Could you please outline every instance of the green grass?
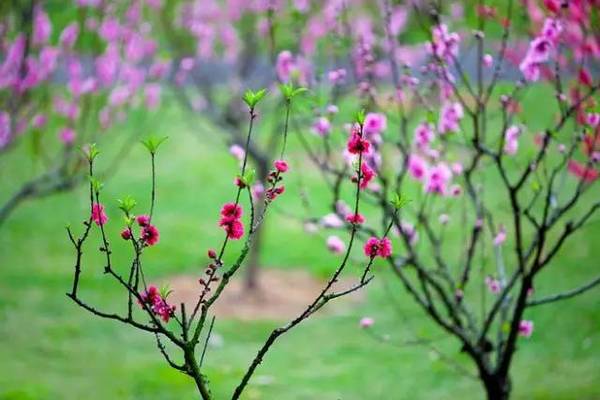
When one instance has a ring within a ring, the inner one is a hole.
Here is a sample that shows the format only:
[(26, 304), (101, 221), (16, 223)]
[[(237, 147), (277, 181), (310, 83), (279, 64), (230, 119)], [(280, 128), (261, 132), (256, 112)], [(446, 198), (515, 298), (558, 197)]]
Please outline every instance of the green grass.
[[(92, 317), (66, 298), (71, 282), (73, 252), (63, 228), (68, 223), (78, 228), (87, 211), (85, 187), (75, 191), (25, 203), (13, 214), (0, 233), (0, 399), (197, 399), (192, 381), (168, 367), (156, 349), (153, 337), (121, 325)], [(356, 326), (361, 315), (376, 317), (376, 332), (389, 335), (392, 344), (413, 338), (412, 333), (428, 337), (440, 337), (440, 331), (423, 316), (395, 278), (381, 265), (376, 265), (376, 279), (367, 291), (367, 301), (358, 307), (339, 313), (316, 316), (282, 338), (267, 356), (244, 396), (248, 399), (317, 399), (321, 400), (404, 399), (479, 399), (484, 396), (478, 382), (459, 374), (424, 347), (402, 347), (375, 341)], [(219, 206), (233, 195), (232, 180), (237, 163), (222, 149), (219, 134), (204, 134), (201, 141), (192, 130), (211, 130), (203, 124), (185, 123), (187, 117), (166, 105), (153, 119), (156, 132), (171, 136), (158, 155), (158, 200), (155, 221), (161, 232), (161, 243), (144, 254), (146, 273), (154, 279), (180, 273), (201, 274), (207, 248), (219, 244), (221, 233), (215, 226)], [(581, 297), (551, 306), (531, 309), (526, 316), (536, 322), (533, 338), (521, 340), (512, 373), (515, 399), (600, 399), (600, 386), (594, 374), (600, 370), (600, 318), (597, 289)], [(277, 322), (246, 323), (218, 320), (214, 331), (223, 338), (223, 346), (210, 348), (205, 365), (217, 400), (228, 398), (259, 346)], [(304, 268), (321, 277), (336, 267), (337, 258), (327, 253), (321, 237), (306, 235), (299, 223), (274, 210), (268, 219), (263, 261), (268, 268)], [(128, 249), (118, 240), (119, 216), (115, 199), (130, 193), (138, 200), (141, 211), (149, 205), (149, 159), (141, 146), (136, 146), (115, 176), (106, 182), (103, 196), (111, 222), (106, 226), (113, 240), (116, 267), (121, 269), (129, 257)], [(551, 266), (536, 288), (541, 295), (569, 288), (596, 274), (600, 252), (596, 244), (600, 229), (596, 222), (577, 234)], [(318, 177), (292, 141), (288, 191), (277, 203), (279, 209), (297, 210), (300, 178), (309, 193), (314, 213), (324, 213), (329, 199)], [(124, 303), (119, 291), (102, 273), (101, 259), (93, 253), (99, 239), (93, 235), (94, 244), (87, 247), (81, 296), (108, 309), (119, 309)], [(5, 199), (22, 178), (36, 169), (22, 147), (0, 161), (0, 200)], [(454, 339), (443, 339), (436, 343), (442, 351), (470, 369), (471, 365)], [(110, 159), (111, 146), (105, 144), (98, 165)], [(448, 233), (458, 233), (458, 218)], [(352, 263), (351, 274), (359, 270), (359, 263)], [(490, 196), (498, 195), (490, 181)], [(133, 122), (124, 131), (139, 129)], [(266, 135), (260, 123), (257, 135)], [(498, 198), (499, 210), (507, 206)]]

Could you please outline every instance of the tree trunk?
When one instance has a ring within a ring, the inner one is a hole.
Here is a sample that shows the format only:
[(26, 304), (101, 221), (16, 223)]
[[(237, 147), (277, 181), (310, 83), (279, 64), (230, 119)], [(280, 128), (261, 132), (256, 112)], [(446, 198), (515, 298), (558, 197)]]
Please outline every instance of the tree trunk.
[(511, 387), (510, 378), (496, 375), (489, 375), (482, 378), (488, 400), (508, 400), (510, 396)]

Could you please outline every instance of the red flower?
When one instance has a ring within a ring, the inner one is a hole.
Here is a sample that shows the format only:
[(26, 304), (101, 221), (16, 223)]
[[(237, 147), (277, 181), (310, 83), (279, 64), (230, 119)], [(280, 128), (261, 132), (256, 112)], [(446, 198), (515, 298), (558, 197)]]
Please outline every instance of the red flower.
[(150, 222), (150, 217), (147, 215), (141, 215), (137, 217), (136, 220), (139, 226), (143, 226), (141, 227), (148, 225)]
[(568, 165), (568, 171), (573, 175), (579, 178), (585, 182), (590, 183), (594, 182), (598, 177), (599, 174), (597, 170), (591, 167), (589, 167), (574, 160), (569, 160)]
[(376, 175), (375, 171), (366, 163), (362, 163), (361, 168), (362, 173), (361, 171), (362, 178), (359, 186), (361, 190), (367, 187), (370, 182)]
[(104, 211), (104, 207), (103, 205), (98, 203), (93, 203), (92, 208), (91, 214), (92, 219), (98, 226), (103, 225), (108, 221), (108, 218)]
[(222, 208), (220, 212), (221, 216), (223, 217), (222, 220), (236, 220), (242, 217), (243, 213), (242, 207), (241, 206), (234, 203), (226, 203)]
[(361, 224), (365, 222), (365, 218), (359, 213), (355, 214), (350, 214), (346, 215), (346, 221), (352, 224)]
[(579, 71), (578, 76), (579, 81), (582, 85), (589, 86), (587, 87), (592, 86), (593, 83), (591, 74), (590, 73), (587, 69), (582, 67)]
[(281, 187), (277, 187), (270, 189), (268, 189), (265, 194), (267, 198), (267, 199), (271, 201), (276, 199), (277, 197), (285, 192), (285, 186), (279, 186)]
[(244, 234), (244, 226), (242, 222), (238, 219), (230, 220), (226, 218), (222, 218), (219, 224), (226, 232), (229, 239), (236, 240), (240, 239)]
[(129, 240), (131, 237), (131, 231), (129, 227), (127, 227), (123, 229), (120, 234), (123, 239), (125, 240)]
[(280, 172), (280, 173), (284, 173), (288, 171), (289, 168), (287, 162), (286, 162), (283, 160), (275, 160), (273, 164), (276, 170)]
[(368, 152), (370, 147), (370, 142), (362, 138), (357, 132), (353, 132), (347, 144), (347, 148), (350, 153), (354, 154), (358, 154)]
[(141, 230), (141, 238), (144, 243), (148, 246), (152, 246), (156, 244), (159, 240), (159, 231), (154, 225), (148, 224), (144, 226), (143, 226)]
[(391, 241), (386, 237), (382, 239), (378, 239), (377, 237), (371, 237), (366, 242), (363, 250), (366, 256), (372, 258), (378, 256), (385, 258), (391, 256), (392, 250)]

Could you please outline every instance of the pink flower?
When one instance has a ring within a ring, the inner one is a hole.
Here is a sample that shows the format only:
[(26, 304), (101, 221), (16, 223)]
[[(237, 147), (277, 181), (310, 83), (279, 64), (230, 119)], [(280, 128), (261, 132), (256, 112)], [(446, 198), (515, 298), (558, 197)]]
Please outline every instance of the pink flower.
[(587, 167), (587, 165), (581, 163), (575, 160), (569, 160), (567, 166), (568, 172), (577, 177), (585, 182), (590, 183), (595, 181), (599, 176), (599, 172), (595, 168), (591, 167)]
[(589, 126), (593, 128), (596, 128), (599, 124), (600, 126), (600, 113), (588, 113), (586, 117), (586, 121)]
[(71, 144), (74, 142), (75, 138), (75, 132), (73, 129), (69, 128), (63, 128), (60, 132), (59, 137), (62, 142), (67, 145)]
[(505, 140), (504, 151), (506, 154), (513, 155), (517, 153), (518, 147), (518, 139), (521, 133), (521, 129), (517, 126), (513, 125), (506, 130), (505, 135)]
[(497, 233), (493, 241), (494, 245), (494, 246), (498, 246), (502, 245), (505, 241), (507, 237), (506, 231), (503, 225), (500, 225)]
[(387, 127), (387, 120), (385, 114), (373, 113), (368, 113), (365, 118), (364, 125), (364, 133), (368, 135), (375, 135), (379, 134), (384, 131)]
[(48, 40), (51, 34), (52, 30), (52, 26), (50, 20), (48, 16), (44, 11), (42, 7), (38, 5), (34, 9), (33, 32), (33, 38), (32, 40), (34, 45), (41, 45), (45, 44)]
[(446, 190), (447, 184), (451, 178), (452, 174), (450, 170), (445, 163), (440, 163), (430, 169), (425, 184), (425, 191), (429, 193), (436, 193), (442, 195), (446, 195)]
[(91, 217), (94, 222), (99, 226), (103, 225), (108, 221), (108, 217), (105, 213), (103, 204), (95, 203), (92, 206)]
[(273, 164), (276, 170), (281, 173), (284, 173), (288, 171), (288, 165), (286, 161), (282, 160), (275, 160)]
[(534, 325), (533, 321), (527, 320), (521, 320), (519, 324), (519, 333), (521, 336), (529, 338), (532, 334), (533, 333)]
[(353, 131), (348, 141), (347, 146), (348, 151), (352, 154), (357, 154), (369, 152), (370, 144), (367, 140), (362, 138), (357, 132)]
[(490, 291), (490, 292), (494, 294), (498, 294), (501, 290), (501, 286), (500, 281), (489, 276), (488, 275), (485, 279), (485, 283)]
[(374, 177), (376, 176), (376, 172), (365, 162), (363, 162), (361, 166), (361, 180), (359, 185), (360, 189), (366, 189), (369, 184)]
[(156, 244), (159, 240), (159, 232), (157, 228), (153, 225), (150, 224), (142, 226), (141, 233), (141, 238), (144, 243), (148, 246), (152, 246)]
[(339, 112), (339, 108), (335, 105), (331, 104), (332, 105), (328, 105), (326, 109), (329, 114), (337, 114)]
[(345, 248), (345, 245), (343, 241), (337, 236), (329, 236), (326, 241), (327, 247), (330, 251), (336, 254), (340, 254), (344, 252)]
[(140, 297), (143, 303), (147, 305), (154, 314), (160, 316), (162, 320), (166, 323), (168, 323), (170, 319), (174, 314), (175, 310), (175, 306), (171, 306), (167, 303), (166, 299), (162, 297), (158, 289), (154, 285), (150, 285), (147, 290), (141, 293)]
[(283, 82), (288, 82), (293, 71), (297, 69), (295, 61), (293, 56), (291, 52), (287, 50), (280, 52), (276, 61), (276, 72), (279, 80)]
[(131, 230), (128, 226), (121, 231), (120, 235), (124, 240), (128, 240), (130, 239), (132, 235), (131, 234)]
[(331, 131), (331, 127), (330, 123), (328, 119), (324, 117), (320, 117), (314, 123), (312, 128), (315, 133), (321, 136), (327, 136), (330, 132)]
[(378, 256), (384, 258), (391, 256), (392, 250), (391, 241), (386, 237), (380, 239), (376, 237), (371, 237), (366, 242), (363, 249), (366, 256), (372, 258)]
[(279, 186), (281, 187), (276, 187), (268, 189), (265, 193), (266, 198), (270, 201), (274, 201), (277, 197), (285, 192), (285, 187), (283, 186)]
[(489, 54), (485, 54), (482, 59), (483, 64), (486, 68), (490, 68), (493, 64), (493, 57)]
[(519, 68), (524, 76), (526, 80), (534, 82), (539, 80), (541, 71), (538, 63), (531, 62), (527, 57), (519, 66)]
[(243, 160), (245, 156), (245, 151), (243, 147), (239, 145), (235, 144), (233, 144), (229, 149), (230, 154), (239, 160), (239, 161), (243, 161)]
[(73, 22), (64, 28), (60, 35), (59, 42), (63, 47), (68, 48), (72, 48), (76, 41), (79, 34), (79, 27), (77, 23)]
[(544, 22), (543, 27), (541, 31), (541, 35), (552, 42), (556, 44), (563, 30), (563, 26), (559, 20), (551, 18), (547, 18)]
[(207, 252), (208, 257), (211, 259), (215, 259), (217, 258), (217, 254), (215, 250), (213, 249), (209, 249)]
[(219, 224), (226, 232), (229, 239), (236, 240), (240, 239), (244, 234), (244, 226), (242, 222), (238, 219), (230, 220), (226, 218), (222, 218)]
[(371, 327), (374, 323), (375, 322), (373, 318), (368, 317), (364, 317), (360, 320), (359, 324), (361, 328), (366, 329)]
[(327, 75), (329, 80), (332, 85), (335, 85), (340, 83), (345, 79), (346, 75), (346, 70), (344, 69), (339, 69), (335, 70), (329, 71)]
[(343, 226), (343, 222), (338, 215), (334, 213), (330, 213), (322, 217), (320, 222), (324, 227), (329, 228), (338, 228)]
[(414, 140), (419, 148), (424, 148), (428, 147), (430, 143), (434, 140), (435, 135), (433, 125), (427, 122), (422, 122), (415, 128), (414, 135)]
[(352, 224), (357, 224), (357, 225), (361, 224), (365, 222), (365, 218), (360, 213), (356, 214), (352, 214), (354, 213), (350, 214), (349, 214), (345, 216), (346, 221)]
[(37, 113), (32, 119), (32, 123), (33, 127), (38, 129), (44, 127), (47, 121), (47, 118), (45, 114)]
[(223, 218), (223, 219), (230, 220), (236, 220), (241, 218), (243, 214), (243, 211), (241, 206), (234, 203), (226, 203), (221, 209), (220, 213)]
[(552, 42), (548, 39), (544, 37), (536, 37), (530, 44), (530, 46), (526, 56), (526, 59), (533, 63), (539, 64), (547, 61), (550, 59), (551, 53), (554, 48)]
[(137, 216), (136, 220), (139, 226), (143, 227), (149, 225), (150, 221), (150, 217), (147, 215), (140, 215), (138, 216)]
[(450, 132), (458, 132), (460, 128), (460, 121), (463, 117), (464, 114), (462, 106), (458, 103), (445, 103), (441, 110), (440, 117), (438, 124), (438, 131), (442, 134)]
[(417, 180), (423, 180), (428, 172), (428, 168), (427, 164), (425, 160), (419, 156), (415, 154), (410, 154), (408, 162), (408, 170), (411, 176)]

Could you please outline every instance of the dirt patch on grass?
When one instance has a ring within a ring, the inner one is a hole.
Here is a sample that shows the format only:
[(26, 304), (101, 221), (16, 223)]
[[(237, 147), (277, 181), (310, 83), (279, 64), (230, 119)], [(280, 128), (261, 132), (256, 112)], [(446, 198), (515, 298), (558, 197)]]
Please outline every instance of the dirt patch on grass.
[[(228, 285), (221, 296), (212, 308), (217, 318), (236, 319), (248, 321), (257, 320), (287, 320), (300, 314), (315, 298), (325, 286), (326, 281), (315, 278), (305, 271), (297, 270), (264, 269), (260, 271), (259, 288), (253, 291), (244, 290), (243, 281), (241, 275), (233, 279)], [(170, 303), (179, 305), (183, 301), (189, 311), (194, 308), (200, 292), (200, 287), (197, 276), (184, 275), (172, 277), (168, 281), (173, 293), (169, 296)], [(360, 290), (349, 295), (334, 300), (323, 308), (319, 313), (339, 313), (361, 302), (363, 296)], [(337, 291), (349, 288), (356, 283), (356, 278), (341, 279), (334, 284), (333, 290)]]

